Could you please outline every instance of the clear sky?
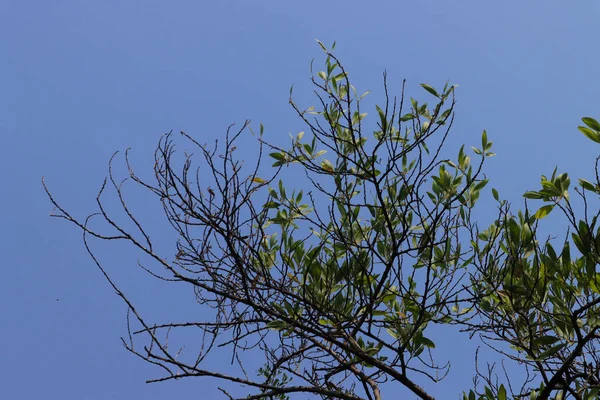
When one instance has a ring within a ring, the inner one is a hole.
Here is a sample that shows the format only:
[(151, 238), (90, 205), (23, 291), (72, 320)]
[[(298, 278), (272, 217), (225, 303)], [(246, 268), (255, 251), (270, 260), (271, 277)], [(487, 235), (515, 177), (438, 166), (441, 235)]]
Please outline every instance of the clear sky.
[[(3, 171), (0, 222), (2, 273), (0, 281), (0, 399), (117, 399), (214, 398), (218, 395), (214, 382), (191, 380), (149, 385), (143, 382), (160, 374), (122, 349), (119, 338), (125, 331), (125, 308), (87, 257), (75, 227), (48, 217), (52, 209), (40, 186), (43, 175), (59, 201), (80, 217), (95, 209), (94, 197), (107, 170), (107, 160), (113, 152), (131, 147), (140, 173), (152, 167), (152, 152), (162, 132), (184, 130), (205, 143), (221, 137), (229, 124), (250, 118), (265, 125), (267, 138), (281, 141), (303, 129), (287, 104), (289, 87), (308, 95), (309, 61), (322, 55), (315, 38), (329, 44), (337, 40), (337, 53), (355, 78), (359, 91), (371, 90), (374, 102), (381, 96), (381, 74), (386, 68), (393, 84), (407, 78), (410, 96), (426, 97), (418, 83), (440, 86), (448, 80), (459, 85), (457, 117), (452, 143), (478, 144), (482, 129), (486, 129), (498, 155), (488, 164), (488, 175), (502, 196), (517, 202), (524, 191), (537, 186), (540, 173), (550, 174), (555, 165), (577, 177), (590, 176), (598, 149), (575, 130), (582, 115), (600, 118), (599, 41), (600, 2), (596, 1), (380, 1), (209, 1), (106, 0), (100, 1), (0, 0), (0, 164)], [(110, 265), (120, 282), (149, 308), (158, 307), (167, 315), (178, 315), (176, 300), (168, 310), (154, 291), (160, 288), (137, 274), (131, 262), (136, 258), (124, 245), (106, 249), (119, 263)], [(193, 307), (192, 293), (173, 293), (181, 307)], [(455, 384), (440, 398), (454, 398), (464, 388)], [(472, 363), (470, 355), (461, 361)]]

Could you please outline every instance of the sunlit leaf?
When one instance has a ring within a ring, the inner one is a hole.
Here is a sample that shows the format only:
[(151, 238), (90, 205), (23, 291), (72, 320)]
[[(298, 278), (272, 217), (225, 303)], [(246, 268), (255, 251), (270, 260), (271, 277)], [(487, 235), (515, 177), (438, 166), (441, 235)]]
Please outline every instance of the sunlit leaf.
[(332, 173), (336, 170), (335, 169), (332, 163), (328, 160), (325, 160), (321, 163), (321, 167), (326, 171), (330, 173)]
[(498, 400), (506, 400), (507, 398), (507, 393), (506, 389), (503, 384), (501, 384), (498, 390)]
[(600, 123), (596, 120), (593, 118), (589, 117), (586, 117), (582, 118), (582, 120), (588, 127), (596, 131), (600, 131)]
[(316, 39), (314, 40), (319, 44), (323, 51), (327, 52), (327, 50), (323, 43), (320, 40)]
[(422, 83), (421, 86), (428, 92), (438, 98), (439, 98), (439, 95), (435, 89), (431, 86), (427, 84)]
[(277, 320), (273, 321), (271, 321), (265, 326), (270, 329), (279, 331), (286, 328), (287, 327), (287, 323), (283, 321)]
[(593, 141), (597, 143), (600, 143), (600, 133), (586, 127), (579, 126), (578, 129), (587, 137)]
[(539, 192), (529, 191), (525, 193), (522, 196), (528, 199), (542, 199), (545, 197)]
[(593, 184), (587, 180), (583, 179), (579, 179), (579, 182), (582, 187), (586, 190), (592, 191), (596, 192), (597, 190), (594, 184)]
[(553, 210), (554, 206), (553, 204), (551, 205), (546, 205), (540, 208), (535, 214), (535, 218), (539, 220), (545, 217)]
[(498, 191), (494, 188), (492, 188), (492, 192), (493, 196), (496, 201), (499, 201), (499, 196)]

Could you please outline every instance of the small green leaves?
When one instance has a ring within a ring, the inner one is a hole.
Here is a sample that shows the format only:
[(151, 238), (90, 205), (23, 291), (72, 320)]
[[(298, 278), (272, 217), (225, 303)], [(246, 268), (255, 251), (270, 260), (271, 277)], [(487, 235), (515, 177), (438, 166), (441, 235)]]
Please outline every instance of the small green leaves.
[(579, 179), (580, 186), (584, 189), (589, 191), (593, 191), (594, 192), (599, 193), (599, 191), (598, 187), (587, 180), (583, 179)]
[(589, 282), (590, 289), (595, 293), (598, 294), (600, 294), (600, 273), (595, 273), (593, 277)]
[(529, 191), (525, 193), (522, 196), (528, 199), (535, 199), (533, 200), (543, 199), (544, 197), (543, 195), (538, 192), (533, 191)]
[(440, 97), (436, 90), (431, 86), (427, 84), (422, 83), (421, 86), (428, 92), (434, 96), (438, 98)]
[(593, 141), (597, 143), (600, 143), (600, 134), (597, 132), (585, 127), (579, 126), (578, 129), (587, 137)]
[(387, 132), (387, 118), (384, 111), (378, 106), (376, 104), (376, 109), (380, 118), (381, 129), (384, 134)]
[(535, 339), (534, 340), (534, 345), (537, 346), (549, 346), (553, 345), (557, 342), (560, 341), (560, 338), (553, 336), (541, 336)]
[(415, 118), (415, 115), (411, 113), (408, 113), (406, 114), (399, 119), (403, 122), (409, 121)]
[(271, 165), (275, 167), (280, 166), (285, 164), (289, 161), (288, 160), (287, 154), (279, 152), (274, 152), (269, 154), (270, 157), (276, 160), (277, 161)]
[(482, 149), (485, 155), (489, 157), (496, 155), (490, 151), (492, 147), (493, 142), (489, 141), (488, 142), (488, 138), (486, 130), (484, 130), (482, 134)]
[(515, 220), (515, 219), (512, 218), (508, 220), (508, 222), (509, 236), (512, 242), (516, 245), (518, 245), (520, 241), (520, 233), (521, 233), (519, 225)]
[(279, 320), (275, 320), (267, 323), (267, 328), (278, 331), (285, 329), (288, 325), (286, 322)]
[(367, 113), (361, 113), (359, 114), (357, 110), (353, 115), (352, 120), (352, 124), (357, 124), (363, 119), (367, 116)]
[(588, 127), (596, 131), (600, 131), (600, 123), (596, 120), (590, 117), (585, 117), (581, 119)]
[(468, 395), (465, 392), (463, 395), (463, 400), (476, 400), (476, 396), (474, 391), (472, 390), (471, 389)]
[(507, 392), (505, 386), (502, 384), (501, 384), (498, 390), (498, 397), (497, 395), (498, 400), (507, 400)]
[[(441, 240), (440, 231), (426, 219), (413, 222), (413, 212), (401, 213), (408, 209), (416, 188), (410, 174), (420, 167), (410, 149), (426, 150), (427, 136), (452, 116), (453, 106), (444, 107), (447, 97), (453, 95), (454, 86), (439, 92), (430, 85), (421, 84), (422, 88), (440, 101), (433, 108), (412, 98), (410, 112), (398, 115), (389, 107), (375, 105), (375, 147), (392, 143), (398, 147), (398, 172), (379, 182), (376, 175), (386, 173), (382, 166), (386, 159), (365, 152), (371, 143), (364, 131), (365, 109), (347, 107), (353, 92), (352, 102), (361, 100), (333, 55), (328, 53), (325, 68), (313, 74), (318, 87), (334, 101), (298, 112), (324, 119), (331, 144), (322, 140), (314, 130), (306, 132), (316, 138), (306, 143), (302, 133), (292, 138), (293, 148), (289, 151), (277, 149), (270, 155), (276, 166), (296, 162), (331, 180), (335, 186), (334, 209), (340, 220), (319, 229), (311, 229), (316, 246), (296, 253), (291, 252), (294, 231), (307, 221), (307, 205), (300, 205), (301, 195), (288, 197), (281, 182), (277, 192), (274, 188), (263, 209), (269, 213), (268, 222), (281, 230), (282, 240), (261, 242), (261, 264), (275, 270), (280, 264), (289, 269), (287, 281), (294, 291), (302, 290), (310, 300), (328, 307), (328, 314), (317, 315), (313, 322), (317, 330), (339, 335), (347, 322), (367, 312), (396, 340), (404, 344), (403, 350), (414, 358), (436, 344), (425, 336), (427, 322), (452, 323), (476, 314), (484, 318), (507, 318), (514, 322), (514, 336), (524, 339), (514, 347), (518, 352), (529, 351), (523, 358), (552, 362), (574, 338), (574, 323), (567, 318), (541, 319), (539, 310), (551, 307), (559, 315), (569, 315), (577, 296), (564, 293), (584, 293), (588, 296), (600, 295), (600, 273), (589, 272), (584, 258), (571, 260), (569, 243), (590, 259), (600, 244), (600, 232), (596, 233), (593, 222), (571, 231), (560, 255), (548, 244), (539, 243), (535, 232), (540, 220), (564, 207), (562, 202), (568, 199), (570, 179), (566, 173), (543, 176), (538, 189), (524, 193), (524, 198), (544, 201), (530, 213), (505, 214), (484, 231), (477, 230), (471, 241), (472, 257), (462, 258), (463, 251), (449, 240)], [(382, 276), (372, 272), (375, 254), (380, 262), (389, 262), (399, 251), (390, 246), (390, 236), (398, 227), (407, 227), (407, 245), (413, 248), (417, 260), (412, 268), (430, 271), (432, 279), (439, 279), (451, 269), (470, 265), (476, 257), (481, 257), (484, 274), (473, 282), (473, 287), (484, 291), (476, 304), (451, 303), (436, 291), (436, 302), (446, 302), (446, 308), (424, 312), (420, 305), (422, 293), (417, 278), (409, 277), (407, 288), (395, 288), (388, 282), (382, 282), (384, 290), (374, 309), (357, 308), (355, 298), (346, 289), (350, 281), (359, 293), (372, 293)], [(463, 145), (454, 159), (444, 160), (428, 172), (427, 180), (432, 186), (426, 194), (434, 205), (444, 210), (455, 210), (460, 224), (470, 224), (471, 211), (488, 181), (471, 159)], [(361, 204), (350, 201), (372, 183), (382, 184), (382, 196), (374, 203)], [(472, 391), (465, 398), (493, 400), (509, 398), (508, 388), (499, 384), (485, 389), (478, 398)], [(286, 309), (267, 327), (285, 332), (293, 332), (292, 320), (297, 313)], [(600, 123), (590, 118), (583, 118), (582, 133), (600, 144)], [(483, 160), (494, 155), (487, 131), (482, 130), (480, 145), (472, 149)], [(355, 340), (366, 354), (376, 357), (380, 349), (359, 336)], [(584, 190), (600, 194), (600, 185), (580, 178), (579, 185)], [(490, 192), (501, 208), (506, 204), (493, 187)], [(595, 323), (581, 316), (577, 316), (577, 325)], [(579, 287), (570, 290), (568, 280), (574, 276)], [(321, 157), (325, 151), (317, 149), (319, 145), (330, 149), (327, 158)], [(260, 178), (253, 178), (254, 183), (267, 184)], [(523, 332), (529, 326), (537, 327), (528, 333)], [(373, 248), (361, 249), (371, 243)]]
[(263, 207), (267, 209), (276, 209), (281, 206), (281, 204), (277, 202), (273, 201), (269, 201), (264, 204)]
[(535, 214), (535, 218), (539, 220), (545, 217), (553, 210), (554, 206), (553, 204), (551, 205), (546, 205), (541, 207)]
[(537, 356), (536, 361), (542, 361), (552, 356), (557, 353), (564, 348), (567, 344), (568, 343), (561, 343), (555, 346), (554, 346), (547, 350), (541, 353)]
[(550, 179), (542, 175), (541, 183), (542, 189), (539, 191), (527, 191), (523, 196), (529, 199), (540, 199), (546, 201), (556, 201), (564, 198), (568, 199), (569, 197), (568, 189), (570, 185), (570, 179), (566, 173), (556, 175), (556, 169), (555, 172)]
[(460, 148), (459, 152), (458, 157), (459, 168), (464, 172), (466, 171), (470, 164), (470, 157), (466, 156), (465, 152), (464, 151), (464, 145)]
[(499, 195), (498, 191), (494, 188), (492, 188), (492, 192), (493, 196), (496, 201), (499, 201)]
[(585, 117), (581, 119), (588, 127), (580, 126), (577, 128), (587, 137), (596, 143), (600, 143), (600, 123), (596, 120), (590, 117)]
[(327, 52), (327, 50), (325, 46), (320, 40), (316, 39), (315, 40), (319, 45), (322, 49), (323, 51)]
[(482, 155), (486, 157), (491, 157), (495, 155), (495, 153), (491, 152), (492, 144), (494, 142), (488, 141), (487, 132), (484, 130), (482, 134), (482, 145), (481, 149), (472, 146), (473, 151), (478, 155)]
[(321, 164), (321, 166), (326, 172), (330, 173), (334, 173), (335, 171), (335, 169), (332, 163), (328, 160), (324, 160)]
[(482, 134), (482, 149), (485, 150), (486, 150), (487, 142), (488, 142), (487, 133), (485, 129)]
[(576, 234), (577, 233), (572, 233), (571, 235), (572, 239), (579, 251), (580, 251), (582, 255), (587, 256), (590, 252), (589, 243), (586, 241), (584, 241), (585, 236)]

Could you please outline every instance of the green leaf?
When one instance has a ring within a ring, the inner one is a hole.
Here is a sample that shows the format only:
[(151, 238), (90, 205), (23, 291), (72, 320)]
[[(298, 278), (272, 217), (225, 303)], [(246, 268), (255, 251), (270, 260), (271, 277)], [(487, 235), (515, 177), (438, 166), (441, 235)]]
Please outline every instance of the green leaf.
[(384, 112), (380, 107), (376, 105), (376, 109), (379, 115), (381, 123), (381, 127), (384, 133), (387, 131), (387, 121), (386, 116)]
[(421, 342), (421, 344), (425, 346), (426, 347), (431, 348), (435, 348), (435, 346), (434, 342), (429, 339), (425, 337), (422, 337)]
[(561, 340), (560, 338), (553, 336), (543, 336), (538, 338), (534, 339), (534, 343), (538, 346), (545, 346), (552, 345)]
[(285, 159), (285, 155), (281, 153), (273, 152), (275, 153), (271, 153), (268, 155), (275, 159), (281, 161)]
[(524, 197), (528, 199), (543, 199), (544, 197), (540, 192), (530, 191), (527, 192), (523, 194), (523, 198)]
[(318, 44), (319, 44), (323, 51), (327, 52), (327, 50), (323, 43), (320, 40), (316, 39), (315, 39)]
[(586, 393), (584, 396), (584, 400), (590, 400), (597, 399), (599, 390), (598, 388), (594, 388), (586, 392)]
[(558, 185), (558, 186), (562, 192), (566, 192), (568, 189), (570, 185), (570, 178), (569, 178), (567, 173), (563, 173), (565, 174), (562, 174), (557, 177)]
[(389, 328), (386, 329), (386, 330), (390, 336), (394, 339), (398, 339), (400, 336), (393, 330)]
[(287, 323), (283, 321), (279, 320), (274, 320), (276, 321), (271, 321), (265, 326), (270, 329), (279, 331), (286, 328), (287, 327)]
[(452, 111), (452, 109), (450, 108), (448, 109), (442, 113), (438, 119), (443, 121), (444, 120), (450, 116), (450, 114)]
[(508, 221), (508, 225), (510, 237), (513, 243), (518, 244), (520, 240), (520, 229), (517, 223), (513, 218)]
[(271, 208), (277, 208), (282, 204), (272, 201), (268, 201), (270, 202), (265, 203), (263, 207), (270, 209)]
[(596, 131), (600, 131), (600, 123), (596, 120), (590, 117), (585, 117), (581, 119), (587, 126)]
[(539, 354), (536, 360), (538, 361), (542, 361), (550, 357), (558, 352), (562, 349), (568, 344), (566, 343), (561, 343), (561, 344), (554, 346), (547, 350)]
[(451, 316), (447, 315), (445, 316), (438, 321), (445, 324), (451, 323), (453, 320), (453, 318)]
[(488, 312), (492, 311), (493, 309), (491, 303), (486, 299), (481, 300), (481, 301), (479, 305), (482, 310)]
[(332, 163), (328, 160), (325, 160), (321, 163), (321, 167), (326, 171), (330, 173), (332, 173), (336, 170), (335, 169)]
[(553, 210), (554, 206), (555, 205), (546, 205), (542, 207), (535, 213), (535, 218), (539, 220), (545, 217)]
[(496, 201), (499, 201), (499, 196), (498, 191), (494, 188), (492, 188), (492, 192), (493, 196)]
[(507, 393), (506, 389), (503, 384), (501, 384), (498, 390), (498, 400), (506, 400), (507, 398)]
[(561, 253), (561, 259), (563, 266), (568, 267), (570, 267), (571, 261), (570, 250), (570, 246), (568, 241), (565, 241), (562, 252)]
[(582, 187), (586, 190), (592, 191), (596, 192), (597, 190), (594, 184), (593, 184), (587, 180), (583, 179), (579, 179), (579, 182)]
[(587, 137), (593, 141), (597, 143), (600, 143), (600, 134), (597, 132), (591, 129), (585, 127), (579, 126), (578, 129)]
[(583, 241), (580, 236), (574, 233), (572, 233), (572, 237), (573, 241), (578, 249), (581, 253), (582, 255), (587, 256), (589, 253), (589, 249), (585, 245)]
[(327, 80), (327, 76), (325, 72), (323, 71), (319, 71), (318, 74), (319, 77), (324, 80)]
[(529, 400), (537, 400), (537, 392), (536, 390), (532, 390), (530, 394)]
[(439, 95), (434, 88), (427, 84), (422, 83), (421, 86), (427, 91), (431, 94), (438, 98), (439, 98)]
[(597, 293), (595, 294), (600, 294), (600, 273), (596, 273), (594, 277), (589, 281), (589, 285), (593, 292)]
[(474, 189), (475, 191), (479, 191), (483, 189), (487, 184), (490, 181), (487, 179), (485, 179), (481, 181), (474, 185)]

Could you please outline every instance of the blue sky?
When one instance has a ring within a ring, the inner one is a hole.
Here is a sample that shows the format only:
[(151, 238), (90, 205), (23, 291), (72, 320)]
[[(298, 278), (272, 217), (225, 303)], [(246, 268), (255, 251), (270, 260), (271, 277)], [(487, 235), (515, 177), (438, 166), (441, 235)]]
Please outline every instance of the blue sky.
[[(301, 99), (309, 101), (309, 60), (322, 56), (315, 37), (326, 43), (337, 41), (337, 53), (351, 72), (360, 91), (371, 90), (372, 101), (381, 99), (381, 74), (386, 68), (393, 86), (406, 77), (410, 96), (425, 97), (418, 83), (441, 86), (447, 81), (459, 84), (457, 114), (452, 144), (478, 144), (482, 129), (486, 129), (498, 155), (489, 162), (487, 173), (502, 196), (517, 203), (525, 190), (536, 187), (541, 173), (550, 174), (555, 165), (576, 177), (590, 177), (598, 149), (575, 130), (582, 115), (600, 118), (598, 30), (600, 7), (597, 1), (484, 2), (471, 0), (414, 2), (302, 1), (116, 1), (0, 0), (0, 92), (3, 186), (0, 217), (3, 276), (0, 282), (0, 343), (0, 398), (122, 399), (180, 397), (214, 398), (218, 393), (213, 382), (193, 380), (147, 385), (144, 381), (160, 373), (127, 353), (118, 340), (125, 331), (125, 309), (88, 258), (75, 227), (48, 217), (52, 209), (40, 186), (43, 175), (59, 201), (80, 217), (95, 209), (94, 197), (107, 171), (107, 161), (113, 152), (131, 147), (140, 174), (152, 167), (152, 153), (162, 132), (184, 130), (206, 143), (223, 136), (226, 126), (249, 119), (265, 124), (267, 138), (280, 143), (303, 128), (286, 102), (292, 83)], [(137, 258), (124, 246), (98, 248), (110, 252), (116, 277), (150, 308), (164, 305), (155, 294), (161, 287), (137, 273), (131, 264)], [(190, 305), (193, 300), (190, 293), (170, 292), (172, 304)], [(179, 315), (177, 307), (163, 311), (166, 315)], [(156, 210), (148, 206), (142, 210), (150, 218)], [(461, 387), (446, 386), (458, 394)]]

